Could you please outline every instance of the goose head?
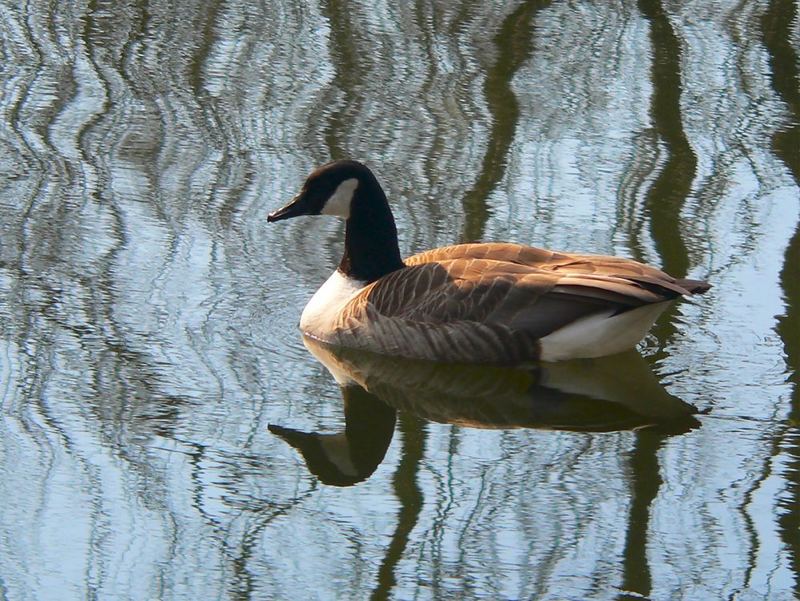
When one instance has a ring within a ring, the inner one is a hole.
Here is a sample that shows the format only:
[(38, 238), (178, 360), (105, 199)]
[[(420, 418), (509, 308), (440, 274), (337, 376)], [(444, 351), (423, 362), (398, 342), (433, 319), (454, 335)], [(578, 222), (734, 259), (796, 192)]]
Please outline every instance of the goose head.
[(308, 176), (299, 193), (294, 196), (287, 205), (269, 214), (268, 221), (273, 222), (304, 215), (330, 215), (348, 220), (352, 216), (354, 203), (366, 205), (371, 196), (385, 197), (374, 175), (364, 164), (351, 160), (338, 160), (319, 167)]
[(344, 252), (338, 269), (346, 276), (364, 283), (369, 283), (391, 272), (404, 267), (399, 251), (396, 226), (385, 194), (373, 173), (364, 164), (351, 160), (340, 160), (323, 165), (309, 175), (298, 194), (285, 206), (269, 214), (268, 221), (275, 222), (303, 215), (331, 215), (344, 219), (346, 223)]

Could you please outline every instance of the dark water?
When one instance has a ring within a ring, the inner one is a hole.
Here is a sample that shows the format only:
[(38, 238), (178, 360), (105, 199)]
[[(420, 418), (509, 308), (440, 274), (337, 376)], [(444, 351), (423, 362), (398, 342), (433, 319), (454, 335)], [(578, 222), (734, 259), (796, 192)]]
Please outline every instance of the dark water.
[[(0, 599), (365, 599), (526, 598), (535, 599), (792, 599), (800, 596), (800, 12), (797, 1), (582, 2), (263, 2), (1, 2), (0, 16)], [(343, 394), (325, 368), (306, 349), (295, 326), (304, 303), (338, 263), (342, 224), (319, 218), (267, 227), (265, 215), (288, 199), (311, 168), (334, 157), (363, 159), (375, 169), (391, 197), (405, 254), (464, 240), (510, 240), (561, 249), (631, 256), (713, 282), (711, 293), (671, 310), (626, 365), (578, 367), (561, 379), (584, 387), (566, 391), (557, 374), (532, 371), (423, 372), (421, 366), (369, 366), (373, 392), (350, 390)], [(286, 443), (272, 430), (325, 433), (328, 446), (352, 446), (352, 487), (326, 485), (333, 472)]]

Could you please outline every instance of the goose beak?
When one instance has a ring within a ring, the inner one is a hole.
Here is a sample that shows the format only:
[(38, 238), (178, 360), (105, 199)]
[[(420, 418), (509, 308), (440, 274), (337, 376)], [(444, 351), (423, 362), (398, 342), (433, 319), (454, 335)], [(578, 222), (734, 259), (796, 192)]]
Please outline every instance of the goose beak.
[(298, 216), (307, 214), (304, 200), (304, 196), (301, 192), (291, 199), (290, 202), (283, 207), (269, 214), (266, 220), (271, 223)]

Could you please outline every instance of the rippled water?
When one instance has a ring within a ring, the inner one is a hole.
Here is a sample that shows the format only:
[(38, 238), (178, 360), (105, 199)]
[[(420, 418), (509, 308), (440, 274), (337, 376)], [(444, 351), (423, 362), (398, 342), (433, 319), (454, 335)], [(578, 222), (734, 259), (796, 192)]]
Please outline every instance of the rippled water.
[[(789, 599), (800, 597), (800, 180), (800, 8), (796, 1), (466, 2), (95, 2), (0, 2), (0, 552), (0, 596), (4, 599), (255, 599), (274, 598)], [(711, 292), (666, 314), (640, 349), (645, 361), (559, 373), (522, 371), (424, 372), (421, 366), (359, 366), (374, 388), (343, 391), (305, 347), (296, 326), (302, 306), (338, 263), (343, 225), (321, 218), (267, 226), (265, 216), (292, 195), (311, 168), (334, 157), (363, 159), (377, 171), (395, 211), (403, 254), (465, 240), (509, 240), (560, 249), (631, 256), (713, 282)], [(331, 486), (331, 467), (283, 438), (305, 432), (330, 445), (350, 445), (354, 486)], [(656, 407), (683, 408), (689, 404), (701, 410), (675, 427), (649, 427)]]

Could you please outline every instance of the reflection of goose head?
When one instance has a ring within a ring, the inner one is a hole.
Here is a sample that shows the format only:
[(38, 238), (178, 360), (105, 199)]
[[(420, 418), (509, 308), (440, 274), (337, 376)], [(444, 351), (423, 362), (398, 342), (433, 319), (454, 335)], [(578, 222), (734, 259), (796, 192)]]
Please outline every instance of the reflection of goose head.
[(344, 432), (333, 434), (309, 433), (269, 424), (269, 430), (282, 438), (301, 453), (310, 472), (319, 478), (322, 483), (337, 486), (350, 486), (368, 478), (382, 461), (391, 441), (394, 430), (396, 411), (359, 386), (346, 386), (341, 389), (344, 400), (345, 428)]
[(382, 460), (391, 440), (395, 421), (395, 410), (402, 410), (433, 421), (480, 428), (533, 428), (599, 432), (655, 427), (665, 434), (680, 434), (698, 426), (695, 407), (668, 393), (659, 383), (643, 358), (636, 351), (598, 359), (536, 364), (525, 369), (437, 363), (388, 357), (366, 352), (334, 348), (306, 338), (306, 346), (328, 369), (341, 386), (345, 404), (345, 432), (337, 434), (304, 433), (271, 425), (271, 430), (301, 452), (310, 470), (326, 484), (349, 485), (367, 478)]

